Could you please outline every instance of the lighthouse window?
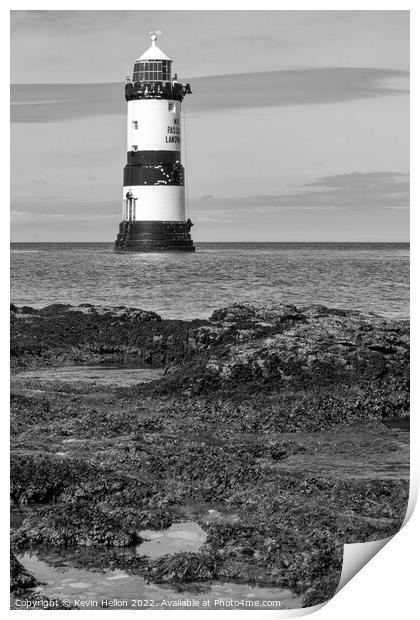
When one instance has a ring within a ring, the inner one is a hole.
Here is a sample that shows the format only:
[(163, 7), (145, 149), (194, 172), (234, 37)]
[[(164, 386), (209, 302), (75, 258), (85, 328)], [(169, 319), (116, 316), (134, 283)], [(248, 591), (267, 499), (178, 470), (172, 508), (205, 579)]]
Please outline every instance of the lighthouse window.
[(134, 130), (137, 130), (138, 128), (138, 121), (132, 121), (132, 125)]
[(171, 79), (171, 61), (165, 60), (163, 61), (162, 62), (162, 81), (166, 81)]
[(137, 151), (138, 149), (138, 145), (132, 145), (132, 147), (133, 151)]
[(139, 73), (140, 63), (135, 63), (134, 68), (133, 76), (133, 80), (134, 82), (139, 81), (140, 78)]
[(168, 105), (168, 110), (173, 113), (176, 113), (177, 109), (176, 107), (176, 103), (174, 102), (169, 102)]
[(148, 81), (167, 81), (171, 79), (171, 61), (167, 60), (153, 60), (137, 63), (135, 64), (133, 80)]

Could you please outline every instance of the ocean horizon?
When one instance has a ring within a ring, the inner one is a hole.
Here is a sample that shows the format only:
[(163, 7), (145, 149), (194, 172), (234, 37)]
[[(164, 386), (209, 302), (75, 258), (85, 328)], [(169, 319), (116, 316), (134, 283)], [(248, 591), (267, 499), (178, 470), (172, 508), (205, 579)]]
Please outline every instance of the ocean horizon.
[(196, 254), (163, 253), (114, 255), (111, 242), (11, 242), (11, 300), (13, 304), (40, 307), (54, 303), (111, 305), (128, 306), (155, 311), (164, 318), (180, 319), (207, 318), (216, 308), (242, 302), (273, 303), (290, 303), (300, 306), (315, 304), (374, 313), (393, 318), (409, 318), (409, 242), (198, 242)]

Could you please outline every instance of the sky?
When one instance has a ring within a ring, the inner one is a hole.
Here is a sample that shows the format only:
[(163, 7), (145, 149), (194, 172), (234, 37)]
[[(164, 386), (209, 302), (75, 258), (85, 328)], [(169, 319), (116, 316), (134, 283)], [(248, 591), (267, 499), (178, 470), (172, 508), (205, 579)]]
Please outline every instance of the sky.
[(174, 70), (183, 82), (189, 81), (193, 92), (183, 101), (184, 141), (183, 162), (186, 169), (187, 214), (194, 222), (193, 236), (195, 241), (408, 241), (409, 229), (409, 11), (11, 11), (11, 241), (114, 241), (121, 213), (122, 171), (126, 158), (126, 106), (123, 83), (136, 58), (150, 45), (149, 31), (160, 30), (158, 44), (174, 61)]

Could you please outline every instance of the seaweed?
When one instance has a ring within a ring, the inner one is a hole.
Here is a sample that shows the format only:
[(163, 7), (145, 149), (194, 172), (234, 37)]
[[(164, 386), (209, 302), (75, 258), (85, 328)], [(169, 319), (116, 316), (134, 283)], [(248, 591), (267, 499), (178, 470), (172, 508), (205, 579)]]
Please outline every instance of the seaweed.
[[(217, 579), (286, 587), (304, 596), (304, 606), (330, 599), (339, 582), (344, 543), (381, 539), (396, 532), (404, 520), (408, 494), (408, 438), (395, 421), (409, 419), (409, 378), (408, 323), (355, 312), (310, 306), (239, 304), (215, 311), (208, 321), (167, 321), (143, 310), (57, 305), (40, 310), (12, 307), (12, 361), (16, 372), (29, 368), (135, 359), (141, 364), (166, 366), (162, 379), (128, 388), (66, 386), (65, 391), (44, 381), (36, 387), (20, 378), (19, 390), (12, 394), (11, 496), (14, 502), (34, 508), (13, 535), (13, 544), (20, 551), (38, 545), (71, 549), (95, 546), (97, 564), (105, 568), (108, 562), (154, 581), (174, 583), (180, 588)], [(199, 551), (155, 559), (123, 553), (121, 547), (139, 544), (141, 529), (162, 529), (184, 519), (195, 520), (205, 531), (208, 539)], [(100, 550), (109, 547), (113, 555), (105, 557)]]

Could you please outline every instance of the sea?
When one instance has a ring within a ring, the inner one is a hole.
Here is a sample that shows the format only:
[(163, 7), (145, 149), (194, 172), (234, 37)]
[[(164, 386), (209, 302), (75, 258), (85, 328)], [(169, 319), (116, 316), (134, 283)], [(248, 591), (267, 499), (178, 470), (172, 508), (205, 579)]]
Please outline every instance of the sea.
[(274, 303), (290, 303), (299, 306), (318, 304), (344, 309), (354, 309), (400, 319), (409, 318), (409, 243), (196, 243), (196, 253), (112, 254), (112, 243), (11, 243), (11, 302), (17, 305), (28, 305), (37, 308), (56, 303), (77, 305), (83, 303), (111, 306), (128, 306), (157, 312), (162, 318), (179, 319), (208, 318), (215, 309), (241, 302)]

